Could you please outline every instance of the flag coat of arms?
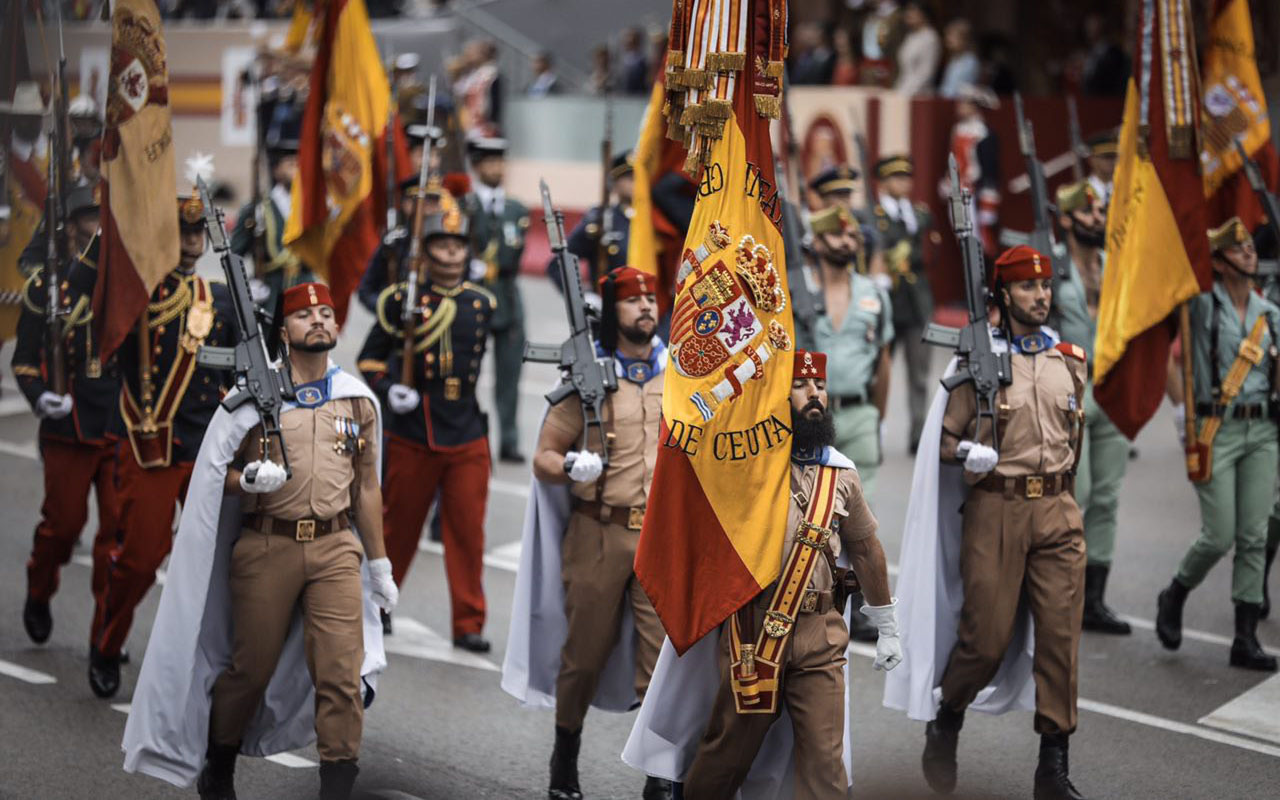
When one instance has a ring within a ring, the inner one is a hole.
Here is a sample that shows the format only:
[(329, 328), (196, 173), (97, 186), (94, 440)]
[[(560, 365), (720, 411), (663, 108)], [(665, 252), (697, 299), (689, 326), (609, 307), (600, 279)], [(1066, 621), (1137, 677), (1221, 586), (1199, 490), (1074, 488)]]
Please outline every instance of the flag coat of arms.
[(173, 149), (166, 52), (159, 14), (153, 0), (117, 0), (112, 11), (112, 38), (102, 154), (100, 267), (93, 303), (96, 332), (103, 361), (121, 344), (144, 310), (153, 291), (180, 260), (175, 157)]
[[(300, 138), (298, 179), (293, 182), (291, 211), (283, 236), (285, 244), (330, 284), (339, 323), (344, 321), (350, 298), (380, 240), (379, 224), (385, 217), (386, 196), (373, 188), (383, 186), (388, 168), (385, 136), (394, 136), (398, 182), (412, 175), (405, 141), (398, 124), (388, 124), (391, 108), (390, 87), (378, 53), (363, 0), (317, 0), (314, 27), (318, 40)], [(293, 37), (306, 28), (304, 16), (290, 29)]]
[(780, 112), (782, 59), (785, 50), (786, 5), (777, 0), (676, 0), (666, 80), (669, 133), (681, 137), (688, 153), (686, 170), (697, 176), (699, 192), (677, 275), (659, 452), (635, 568), (677, 651), (682, 652), (771, 583), (780, 571), (789, 492), (793, 320), (789, 306), (780, 222), (784, 208), (775, 181), (769, 122)]
[(1172, 314), (1179, 305), (1211, 286), (1211, 276), (1203, 181), (1200, 166), (1200, 99), (1192, 21), (1186, 0), (1151, 0), (1140, 5), (1134, 76), (1128, 87), (1119, 141), (1115, 185), (1107, 220), (1106, 264), (1101, 291), (1095, 349), (1095, 397), (1113, 422), (1128, 438), (1133, 438), (1162, 402), (1169, 349), (1173, 334)]

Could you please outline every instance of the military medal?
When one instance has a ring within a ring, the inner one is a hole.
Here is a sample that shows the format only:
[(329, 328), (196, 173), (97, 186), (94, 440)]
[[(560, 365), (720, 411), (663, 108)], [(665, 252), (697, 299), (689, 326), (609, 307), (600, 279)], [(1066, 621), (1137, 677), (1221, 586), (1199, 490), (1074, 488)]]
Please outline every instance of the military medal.
[(445, 379), (444, 394), (446, 400), (455, 401), (459, 400), (461, 396), (461, 380), (456, 377), (449, 377)]
[(202, 301), (198, 300), (192, 304), (188, 310), (184, 336), (182, 338), (182, 347), (190, 353), (195, 353), (203, 341), (212, 330), (214, 315), (211, 301), (206, 300)]

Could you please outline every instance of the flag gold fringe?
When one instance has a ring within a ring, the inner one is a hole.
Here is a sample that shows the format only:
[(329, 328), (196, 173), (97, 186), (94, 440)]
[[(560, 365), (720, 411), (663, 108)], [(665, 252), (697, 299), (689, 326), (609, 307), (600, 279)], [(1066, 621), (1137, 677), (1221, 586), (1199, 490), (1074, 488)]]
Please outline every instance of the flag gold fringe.
[(756, 112), (762, 117), (773, 119), (779, 119), (781, 116), (781, 96), (773, 95), (754, 94), (754, 101)]

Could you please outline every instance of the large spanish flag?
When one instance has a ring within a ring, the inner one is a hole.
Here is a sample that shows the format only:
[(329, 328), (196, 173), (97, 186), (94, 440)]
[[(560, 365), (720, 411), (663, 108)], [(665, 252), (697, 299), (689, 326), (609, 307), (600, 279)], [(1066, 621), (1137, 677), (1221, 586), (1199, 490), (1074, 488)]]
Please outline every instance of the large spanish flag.
[(679, 124), (701, 187), (678, 272), (657, 464), (636, 560), (636, 572), (678, 652), (682, 652), (771, 583), (779, 573), (788, 503), (791, 443), (789, 390), (792, 374), (793, 323), (788, 300), (780, 223), (783, 205), (776, 189), (769, 126), (779, 107), (782, 52), (785, 47), (785, 3), (780, 0), (676, 0), (671, 42), (687, 44), (667, 80), (687, 89), (667, 110)]
[(101, 236), (99, 270), (93, 301), (95, 327), (103, 361), (120, 345), (145, 308), (150, 296), (165, 276), (179, 264), (178, 208), (166, 55), (159, 13), (153, 0), (116, 0), (112, 14), (112, 38), (101, 168)]
[(285, 243), (330, 284), (339, 323), (344, 321), (350, 297), (380, 239), (379, 224), (385, 217), (386, 197), (374, 188), (386, 185), (386, 135), (395, 136), (397, 181), (411, 176), (406, 144), (398, 124), (388, 125), (390, 91), (363, 0), (317, 0), (315, 10), (318, 41), (301, 131), (298, 178), (293, 182), (291, 212), (283, 234)]
[[(9, 210), (8, 222), (0, 224), (0, 341), (13, 338), (22, 307), (20, 294), (26, 280), (19, 267), (20, 255), (36, 232), (43, 214), (46, 197), (46, 177), (44, 171), (48, 159), (38, 157), (34, 150), (28, 160), (21, 160), (8, 147), (12, 134), (12, 118), (0, 116), (0, 177), (0, 206), (7, 206)], [(5, 6), (0, 24), (0, 102), (12, 101), (17, 83), (31, 79), (26, 46), (26, 30), (23, 18), (24, 4), (13, 2)]]
[(1157, 0), (1140, 6), (1135, 76), (1128, 88), (1120, 137), (1115, 186), (1108, 216), (1105, 271), (1101, 293), (1095, 353), (1095, 397), (1120, 430), (1132, 439), (1160, 405), (1164, 390), (1169, 348), (1174, 330), (1171, 314), (1179, 305), (1212, 285), (1203, 189), (1199, 158), (1199, 83), (1195, 68), (1193, 27), (1186, 0)]
[(1212, 227), (1238, 215), (1251, 231), (1265, 220), (1265, 212), (1241, 169), (1242, 161), (1234, 145), (1238, 139), (1250, 157), (1258, 163), (1268, 187), (1274, 191), (1280, 178), (1280, 158), (1272, 141), (1269, 117), (1257, 62), (1248, 0), (1215, 0), (1210, 24), (1209, 37), (1203, 56), (1203, 147), (1202, 160), (1205, 171), (1205, 192), (1209, 199), (1208, 222)]

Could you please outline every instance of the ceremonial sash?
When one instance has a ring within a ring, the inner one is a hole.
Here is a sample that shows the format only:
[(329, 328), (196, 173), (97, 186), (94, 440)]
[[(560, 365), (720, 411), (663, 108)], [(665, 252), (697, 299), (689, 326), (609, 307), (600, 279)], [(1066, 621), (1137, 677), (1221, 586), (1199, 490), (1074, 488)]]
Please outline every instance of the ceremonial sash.
[[(1189, 478), (1196, 484), (1208, 483), (1212, 476), (1212, 446), (1227, 410), (1238, 395), (1250, 370), (1261, 362), (1265, 354), (1261, 344), (1262, 338), (1267, 328), (1265, 313), (1258, 316), (1248, 338), (1241, 343), (1238, 353), (1221, 385), (1217, 405), (1222, 410), (1221, 414), (1207, 416), (1195, 440), (1187, 445), (1186, 464)], [(1188, 396), (1188, 408), (1195, 406)]]
[(731, 616), (731, 655), (730, 678), (737, 714), (771, 714), (776, 712), (780, 692), (782, 659), (820, 552), (826, 547), (832, 531), (830, 527), (834, 512), (838, 468), (820, 465), (815, 477), (805, 516), (800, 524), (792, 547), (754, 643), (744, 643), (738, 613)]
[[(126, 382), (122, 386), (120, 406), (135, 459), (141, 468), (158, 468), (170, 466), (172, 457), (173, 433), (173, 419), (194, 373), (199, 348), (211, 328), (213, 317), (211, 293), (207, 282), (201, 277), (193, 280), (194, 300), (187, 312), (186, 331), (180, 335), (176, 361), (167, 376), (153, 408), (142, 408)], [(144, 381), (150, 376), (141, 376)]]

